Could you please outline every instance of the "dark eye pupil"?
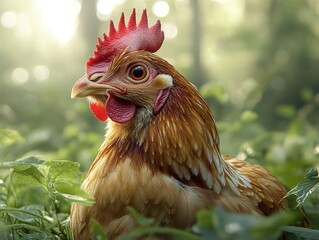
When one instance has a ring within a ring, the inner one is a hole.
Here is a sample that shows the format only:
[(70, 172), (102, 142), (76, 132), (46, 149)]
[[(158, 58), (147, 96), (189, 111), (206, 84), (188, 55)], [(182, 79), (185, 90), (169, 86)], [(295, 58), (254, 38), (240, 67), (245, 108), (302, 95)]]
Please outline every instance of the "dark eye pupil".
[(138, 79), (143, 77), (144, 75), (144, 71), (143, 67), (139, 66), (138, 66), (134, 68), (132, 73), (134, 77)]

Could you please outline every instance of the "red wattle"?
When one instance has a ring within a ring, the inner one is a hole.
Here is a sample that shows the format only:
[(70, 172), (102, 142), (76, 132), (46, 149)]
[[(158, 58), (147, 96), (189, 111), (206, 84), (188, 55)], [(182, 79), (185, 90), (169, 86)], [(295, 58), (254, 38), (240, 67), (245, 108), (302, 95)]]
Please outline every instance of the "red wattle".
[(110, 119), (115, 122), (119, 123), (123, 123), (127, 122), (133, 118), (135, 114), (136, 110), (136, 105), (129, 101), (122, 98), (117, 97), (110, 93), (106, 102), (106, 111)]
[(101, 104), (95, 102), (91, 102), (90, 104), (90, 108), (92, 112), (95, 116), (98, 119), (103, 122), (105, 122), (106, 121), (108, 117), (105, 107)]

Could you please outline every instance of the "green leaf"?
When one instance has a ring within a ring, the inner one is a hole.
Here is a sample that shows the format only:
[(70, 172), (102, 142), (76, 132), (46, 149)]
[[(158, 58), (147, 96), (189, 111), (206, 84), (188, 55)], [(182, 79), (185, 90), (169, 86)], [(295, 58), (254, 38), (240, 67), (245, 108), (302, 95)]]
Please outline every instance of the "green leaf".
[(12, 173), (13, 178), (15, 179), (16, 183), (21, 184), (35, 186), (44, 186), (45, 184), (45, 180), (44, 176), (40, 170), (39, 172), (39, 169), (32, 165), (18, 165), (11, 167), (14, 169)]
[(314, 168), (310, 170), (306, 175), (307, 180), (302, 182), (298, 184), (292, 189), (287, 193), (285, 197), (290, 197), (288, 196), (294, 195), (298, 198), (296, 199), (297, 203), (297, 207), (304, 202), (309, 195), (315, 191), (319, 182), (318, 171), (318, 169)]
[(41, 165), (48, 167), (48, 171), (50, 175), (51, 178), (57, 180), (61, 179), (68, 180), (73, 180), (79, 173), (79, 163), (77, 162), (66, 160), (48, 160), (50, 161), (46, 161)]
[(300, 227), (290, 226), (285, 226), (287, 227), (283, 227), (283, 231), (286, 232), (292, 233), (297, 236), (308, 239), (319, 239), (319, 230), (312, 229)]
[(33, 223), (36, 218), (49, 222), (53, 222), (53, 219), (47, 216), (43, 216), (42, 212), (44, 211), (44, 210), (43, 206), (39, 205), (27, 205), (29, 206), (24, 206), (20, 208), (2, 207), (0, 207), (0, 212), (5, 212), (9, 214), (11, 216), (23, 222), (28, 223)]
[(67, 194), (63, 193), (57, 193), (60, 195), (65, 199), (70, 202), (78, 203), (83, 205), (90, 206), (94, 204), (95, 203), (94, 199), (91, 199), (76, 195)]
[(41, 164), (45, 161), (33, 156), (27, 156), (29, 157), (24, 157), (19, 159), (15, 161), (10, 162), (6, 162), (0, 163), (0, 168), (13, 168), (20, 165), (33, 165), (31, 164), (37, 165)]
[(27, 233), (21, 232), (20, 234), (23, 240), (38, 240), (49, 239), (53, 239), (52, 236), (51, 236), (44, 232), (39, 232)]
[(304, 176), (308, 179), (317, 179), (319, 178), (318, 174), (319, 176), (318, 170), (317, 168), (313, 168)]
[(36, 217), (34, 216), (38, 216), (41, 218), (43, 217), (38, 215), (38, 213), (44, 211), (44, 207), (41, 205), (26, 205), (28, 206), (23, 206), (20, 208), (15, 212), (9, 212), (8, 214), (21, 221), (30, 223), (34, 222)]
[(107, 238), (106, 234), (103, 228), (100, 223), (95, 220), (96, 219), (91, 219), (90, 223), (91, 225), (92, 230), (94, 238), (92, 239), (99, 240), (106, 240)]
[(38, 227), (34, 225), (25, 223), (6, 224), (2, 224), (1, 222), (0, 227), (0, 231), (2, 234), (2, 231), (9, 231), (7, 230), (12, 231), (14, 229), (27, 229), (35, 231), (39, 231), (43, 230)]
[(90, 205), (94, 204), (95, 200), (94, 200), (93, 196), (92, 196), (81, 189), (79, 185), (72, 182), (61, 181), (54, 183), (54, 187), (57, 192), (64, 198), (68, 201), (71, 202), (75, 202), (80, 203), (84, 205)]
[(281, 227), (289, 224), (294, 223), (297, 218), (297, 215), (293, 213), (287, 212), (280, 212), (267, 217), (262, 217), (262, 219), (260, 222), (256, 223), (256, 226), (252, 229), (251, 234), (253, 237), (253, 239), (270, 239), (271, 236), (274, 239), (278, 239), (281, 234)]
[(146, 217), (137, 212), (134, 208), (128, 207), (128, 209), (130, 213), (139, 226), (136, 228), (131, 232), (124, 237), (120, 238), (121, 239), (138, 239), (142, 237), (148, 236), (152, 236), (160, 234), (162, 235), (169, 236), (169, 239), (176, 239), (195, 240), (200, 239), (195, 235), (185, 230), (178, 229), (169, 227), (165, 227), (157, 226), (155, 221), (152, 219)]
[(54, 186), (55, 190), (61, 193), (71, 194), (73, 195), (77, 195), (85, 197), (89, 197), (90, 195), (80, 188), (80, 187), (79, 183), (75, 183), (68, 181), (59, 181), (54, 184)]

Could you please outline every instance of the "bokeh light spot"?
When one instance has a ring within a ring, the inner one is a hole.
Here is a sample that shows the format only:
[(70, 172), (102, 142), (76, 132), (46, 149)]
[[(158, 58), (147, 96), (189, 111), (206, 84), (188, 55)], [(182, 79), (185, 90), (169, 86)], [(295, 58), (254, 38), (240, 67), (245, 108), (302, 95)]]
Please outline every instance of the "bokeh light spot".
[(155, 2), (152, 8), (154, 14), (158, 17), (164, 17), (168, 15), (170, 10), (169, 4), (165, 1), (159, 1)]
[(33, 74), (36, 80), (41, 81), (47, 80), (49, 78), (50, 72), (48, 67), (44, 65), (40, 65), (36, 66), (33, 70)]
[(125, 0), (100, 0), (97, 2), (96, 9), (97, 13), (97, 17), (102, 21), (108, 20), (111, 13), (112, 13), (116, 5), (124, 4)]
[(175, 38), (176, 37), (178, 33), (178, 29), (176, 25), (171, 23), (167, 23), (163, 25), (163, 30), (165, 34), (165, 37), (169, 39)]
[(114, 9), (114, 5), (109, 3), (111, 2), (107, 0), (99, 0), (96, 7), (97, 7), (97, 11), (98, 15), (106, 16), (110, 14), (111, 14)]
[(16, 26), (17, 21), (17, 17), (15, 13), (8, 11), (9, 12), (4, 12), (1, 16), (1, 25), (6, 28), (12, 28)]
[(29, 74), (27, 70), (23, 68), (17, 68), (13, 70), (11, 76), (12, 81), (16, 84), (22, 84), (28, 81), (29, 77)]
[(230, 223), (225, 226), (225, 230), (226, 232), (231, 234), (232, 233), (236, 233), (242, 231), (243, 231), (242, 228), (243, 227), (239, 224), (235, 222), (231, 223)]
[(246, 160), (247, 159), (247, 155), (244, 153), (242, 152), (238, 154), (237, 157), (239, 160)]

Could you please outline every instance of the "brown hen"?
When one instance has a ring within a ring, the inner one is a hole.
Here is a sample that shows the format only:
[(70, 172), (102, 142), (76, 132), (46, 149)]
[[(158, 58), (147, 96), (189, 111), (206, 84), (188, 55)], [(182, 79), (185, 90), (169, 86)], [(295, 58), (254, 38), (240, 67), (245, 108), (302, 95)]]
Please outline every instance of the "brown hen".
[(285, 200), (280, 201), (286, 194), (284, 186), (261, 166), (237, 159), (222, 156), (220, 152), (218, 131), (210, 109), (195, 87), (172, 66), (168, 62), (153, 54), (161, 47), (164, 37), (159, 21), (149, 29), (145, 9), (138, 25), (136, 24), (135, 10), (133, 10), (127, 27), (122, 14), (117, 31), (111, 21), (109, 34), (100, 39), (93, 57), (87, 61), (86, 75), (75, 84), (72, 91), (72, 97), (88, 97), (91, 108), (96, 117), (103, 121), (108, 118), (105, 139), (82, 185), (83, 189), (95, 197), (96, 203), (92, 206), (73, 204), (71, 214), (71, 226), (74, 239), (91, 239), (90, 218), (96, 219), (104, 228), (110, 239), (123, 235), (135, 228), (136, 223), (128, 211), (127, 206), (131, 206), (145, 216), (156, 219), (159, 224), (183, 228), (188, 227), (194, 224), (196, 212), (201, 209), (209, 209), (218, 204), (230, 212), (268, 215), (286, 208), (287, 204)]

